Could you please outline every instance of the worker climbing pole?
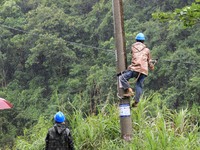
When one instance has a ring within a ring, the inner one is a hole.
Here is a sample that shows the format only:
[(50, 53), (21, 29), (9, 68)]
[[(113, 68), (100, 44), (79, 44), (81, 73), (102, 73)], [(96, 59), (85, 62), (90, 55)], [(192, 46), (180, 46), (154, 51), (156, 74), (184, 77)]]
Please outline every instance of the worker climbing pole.
[[(114, 28), (115, 40), (116, 54), (116, 58), (117, 74), (118, 74), (123, 71), (126, 70), (127, 64), (126, 58), (125, 43), (124, 25), (123, 18), (123, 11), (122, 0), (113, 0), (112, 5), (113, 3), (113, 10)], [(130, 109), (130, 97), (124, 96), (125, 92), (119, 85), (119, 81), (117, 79), (118, 83), (118, 95), (120, 102), (119, 106), (120, 114), (120, 121), (121, 133), (121, 137), (126, 141), (130, 141), (132, 137), (132, 125)]]

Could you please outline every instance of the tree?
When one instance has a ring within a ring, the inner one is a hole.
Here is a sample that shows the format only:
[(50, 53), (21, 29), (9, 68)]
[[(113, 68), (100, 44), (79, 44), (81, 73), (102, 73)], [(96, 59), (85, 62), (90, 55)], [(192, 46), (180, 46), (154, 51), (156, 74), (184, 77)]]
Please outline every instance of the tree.
[(181, 22), (182, 22), (185, 27), (189, 27), (199, 23), (200, 21), (200, 0), (195, 0), (195, 2), (188, 6), (184, 7), (180, 9), (175, 9), (174, 12), (161, 12), (153, 13), (153, 17), (156, 19), (159, 19), (161, 21), (168, 21), (177, 20)]

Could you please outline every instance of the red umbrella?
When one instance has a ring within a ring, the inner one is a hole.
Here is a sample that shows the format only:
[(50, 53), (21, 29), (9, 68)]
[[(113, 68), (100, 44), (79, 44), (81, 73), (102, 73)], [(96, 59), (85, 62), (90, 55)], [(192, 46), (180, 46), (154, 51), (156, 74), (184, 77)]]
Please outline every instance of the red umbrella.
[(8, 101), (2, 98), (0, 98), (0, 109), (9, 109), (13, 107), (13, 105)]

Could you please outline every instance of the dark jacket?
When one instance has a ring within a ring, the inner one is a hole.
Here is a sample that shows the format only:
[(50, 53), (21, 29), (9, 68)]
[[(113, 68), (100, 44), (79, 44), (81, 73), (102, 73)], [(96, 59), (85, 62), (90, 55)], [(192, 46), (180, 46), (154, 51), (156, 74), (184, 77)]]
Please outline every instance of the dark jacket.
[(53, 127), (49, 129), (45, 140), (46, 141), (46, 145), (45, 149), (48, 150), (74, 150), (74, 147), (72, 137), (70, 133), (70, 131), (66, 126), (65, 124), (56, 123)]

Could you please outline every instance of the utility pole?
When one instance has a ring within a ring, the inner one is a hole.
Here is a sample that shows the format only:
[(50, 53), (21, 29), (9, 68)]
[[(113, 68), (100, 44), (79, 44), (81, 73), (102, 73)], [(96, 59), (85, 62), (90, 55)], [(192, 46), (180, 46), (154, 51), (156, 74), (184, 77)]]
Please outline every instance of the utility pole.
[[(119, 73), (123, 71), (127, 68), (126, 54), (125, 45), (125, 35), (124, 30), (123, 13), (123, 9), (122, 0), (113, 0), (112, 2), (113, 6), (113, 10), (114, 28), (115, 41), (116, 53), (116, 59), (117, 73)], [(119, 107), (120, 115), (120, 121), (121, 133), (121, 137), (126, 141), (130, 141), (132, 137), (132, 125), (130, 109), (130, 98), (128, 97), (124, 97), (123, 99), (124, 90), (119, 87), (119, 82), (117, 79), (118, 83), (117, 86), (119, 99), (120, 101)]]

